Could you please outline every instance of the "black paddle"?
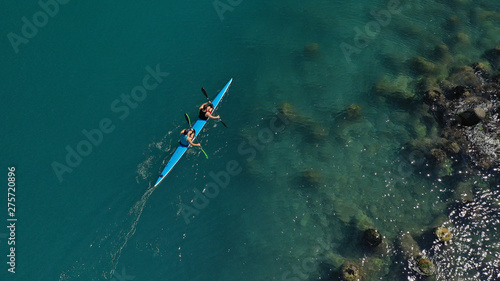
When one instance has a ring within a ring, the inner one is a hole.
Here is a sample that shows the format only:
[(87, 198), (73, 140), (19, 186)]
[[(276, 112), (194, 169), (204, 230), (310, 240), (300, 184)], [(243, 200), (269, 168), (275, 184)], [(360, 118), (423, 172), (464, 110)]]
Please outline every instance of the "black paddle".
[[(188, 121), (189, 127), (192, 127), (190, 119), (187, 113), (185, 113), (185, 116), (187, 123)], [(208, 156), (201, 146), (199, 146), (201, 150), (204, 154), (206, 157), (207, 160), (208, 158)]]
[[(202, 93), (204, 94), (208, 101), (210, 101), (210, 100), (206, 91), (204, 88), (201, 88)], [(220, 122), (227, 128), (227, 125), (223, 122), (221, 118), (219, 118)]]

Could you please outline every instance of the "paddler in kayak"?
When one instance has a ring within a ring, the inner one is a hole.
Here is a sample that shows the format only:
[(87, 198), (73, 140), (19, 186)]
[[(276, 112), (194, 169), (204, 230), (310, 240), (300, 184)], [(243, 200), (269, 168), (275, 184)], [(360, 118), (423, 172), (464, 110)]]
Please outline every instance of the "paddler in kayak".
[(209, 118), (216, 119), (220, 119), (220, 116), (213, 116), (212, 113), (214, 108), (213, 104), (209, 101), (201, 105), (199, 109), (199, 119), (204, 120), (208, 120)]
[(196, 132), (194, 129), (190, 128), (191, 129), (185, 129), (181, 131), (180, 140), (180, 144), (184, 146), (190, 146), (188, 145), (196, 146), (200, 146), (202, 145), (198, 143), (198, 144), (193, 143), (192, 141), (195, 136)]

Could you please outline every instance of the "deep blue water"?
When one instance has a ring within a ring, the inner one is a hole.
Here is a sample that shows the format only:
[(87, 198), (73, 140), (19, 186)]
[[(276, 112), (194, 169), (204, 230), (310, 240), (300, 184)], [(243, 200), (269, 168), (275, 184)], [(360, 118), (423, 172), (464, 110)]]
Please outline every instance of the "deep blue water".
[[(0, 33), (2, 100), (1, 168), (4, 172), (3, 221), (0, 225), (0, 280), (310, 280), (320, 279), (322, 265), (337, 266), (332, 260), (358, 259), (364, 256), (357, 240), (359, 224), (372, 224), (393, 242), (402, 230), (417, 234), (432, 227), (434, 219), (449, 216), (454, 178), (437, 176), (424, 164), (421, 155), (408, 150), (408, 143), (419, 136), (419, 125), (411, 118), (418, 105), (400, 103), (376, 96), (372, 87), (383, 75), (399, 75), (407, 58), (426, 54), (438, 44), (449, 44), (457, 64), (477, 61), (485, 50), (496, 46), (500, 29), (500, 5), (495, 1), (359, 1), (347, 4), (341, 1), (226, 1), (214, 2), (177, 2), (151, 1), (145, 4), (127, 1), (116, 4), (94, 1), (62, 3), (35, 31), (23, 30), (23, 16), (32, 23), (42, 9), (39, 3), (2, 3)], [(459, 236), (452, 252), (434, 259), (441, 263), (438, 280), (445, 280), (451, 274), (466, 280), (493, 278), (500, 259), (497, 234), (479, 235), (497, 231), (498, 219), (482, 221), (469, 240)], [(158, 188), (151, 187), (178, 143), (178, 133), (185, 127), (184, 112), (196, 117), (198, 106), (205, 101), (199, 88), (203, 87), (214, 96), (231, 77), (234, 81), (218, 111), (229, 128), (211, 120), (198, 139), (209, 156), (208, 161), (196, 147), (190, 150)], [(16, 167), (16, 274), (7, 273), (7, 167)], [(215, 182), (210, 173), (222, 174), (230, 165), (239, 172), (204, 201), (192, 201), (196, 194)], [(158, 68), (162, 75), (148, 81), (156, 85), (133, 102), (125, 99), (153, 70)], [(391, 267), (391, 273), (377, 273), (371, 277), (386, 280), (413, 278), (398, 267)], [(487, 257), (468, 267), (458, 263), (445, 267), (452, 259), (485, 253)], [(370, 29), (371, 12), (380, 13), (394, 8), (380, 29)], [(361, 117), (355, 120), (344, 119), (343, 110), (353, 102), (362, 108)], [(478, 199), (496, 199), (493, 185), (477, 192)], [(452, 15), (460, 21), (459, 30), (451, 32), (443, 26)], [(469, 43), (453, 44), (456, 32), (468, 34)], [(357, 30), (373, 33), (366, 42), (358, 41)], [(277, 118), (276, 112), (289, 108), (286, 123)], [(68, 151), (79, 150), (85, 155), (67, 159)], [(95, 144), (91, 144), (83, 131), (94, 132)], [(467, 251), (467, 242), (483, 245)], [(451, 228), (466, 231), (465, 225), (454, 224)], [(492, 184), (484, 174), (476, 179)], [(355, 48), (346, 54), (343, 43)], [(228, 9), (219, 15), (215, 6)], [(429, 136), (434, 128), (426, 124)]]

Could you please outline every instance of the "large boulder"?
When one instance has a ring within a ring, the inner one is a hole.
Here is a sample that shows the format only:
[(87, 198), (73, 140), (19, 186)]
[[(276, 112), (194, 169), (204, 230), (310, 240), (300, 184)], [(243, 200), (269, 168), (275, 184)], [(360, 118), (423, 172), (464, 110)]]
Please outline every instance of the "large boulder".
[(418, 271), (420, 273), (423, 275), (428, 276), (433, 275), (435, 271), (435, 267), (433, 263), (428, 259), (424, 257), (420, 257), (417, 261)]
[(485, 54), (486, 59), (489, 61), (494, 69), (498, 70), (498, 69), (500, 65), (500, 45), (492, 49), (486, 51)]
[(364, 232), (363, 237), (363, 243), (371, 247), (375, 247), (381, 244), (383, 239), (383, 236), (375, 229), (368, 229)]
[(459, 85), (471, 88), (474, 88), (480, 86), (482, 82), (481, 78), (477, 76), (473, 68), (469, 66), (462, 66), (458, 67), (455, 67), (452, 72), (452, 73), (449, 78), (450, 81), (456, 85)]
[(460, 124), (464, 126), (473, 126), (479, 123), (486, 117), (486, 113), (482, 108), (476, 107), (476, 108), (465, 111), (458, 114), (459, 118)]
[(476, 62), (472, 64), (473, 69), (476, 75), (478, 75), (486, 79), (490, 77), (492, 75), (493, 71), (491, 65), (487, 62)]
[(419, 83), (419, 92), (424, 95), (423, 96), (426, 102), (431, 103), (437, 102), (441, 104), (445, 103), (444, 102), (444, 96), (442, 91), (436, 79), (432, 78), (423, 78)]
[(471, 95), (471, 91), (468, 87), (461, 85), (453, 87), (451, 89), (447, 91), (447, 98), (451, 100), (459, 99), (461, 98), (465, 98)]
[(438, 227), (435, 232), (436, 235), (439, 240), (443, 242), (447, 242), (451, 240), (452, 236), (452, 235), (449, 229), (444, 227)]

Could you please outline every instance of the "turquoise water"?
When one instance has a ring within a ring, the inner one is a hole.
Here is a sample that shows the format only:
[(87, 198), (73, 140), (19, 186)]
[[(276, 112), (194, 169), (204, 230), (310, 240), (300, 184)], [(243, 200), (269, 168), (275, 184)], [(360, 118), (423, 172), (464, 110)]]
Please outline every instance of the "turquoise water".
[[(372, 86), (384, 75), (408, 74), (404, 61), (416, 55), (426, 56), (437, 44), (448, 44), (457, 64), (468, 64), (480, 59), (482, 53), (498, 44), (496, 35), (500, 28), (500, 4), (495, 1), (402, 1), (399, 6), (390, 1), (358, 1), (350, 5), (339, 1), (244, 1), (219, 2), (234, 6), (219, 16), (213, 2), (168, 3), (157, 1), (141, 4), (129, 1), (116, 4), (71, 1), (60, 6), (34, 36), (15, 48), (8, 40), (10, 31), (22, 37), (23, 17), (30, 19), (41, 9), (39, 3), (3, 3), (2, 49), (2, 167), (16, 166), (16, 274), (7, 273), (7, 238), (0, 235), (1, 280), (318, 280), (333, 272), (332, 279), (337, 280), (336, 272), (344, 260), (358, 260), (369, 256), (360, 245), (360, 229), (367, 225), (376, 227), (385, 237), (389, 248), (380, 260), (384, 269), (370, 273), (370, 280), (413, 280), (417, 278), (397, 254), (395, 243), (401, 232), (410, 232), (438, 266), (436, 280), (495, 280), (498, 276), (499, 255), (497, 184), (492, 175), (473, 173), (457, 162), (454, 176), (439, 176), (422, 153), (408, 144), (419, 136), (437, 134), (431, 118), (414, 120), (422, 111), (418, 102), (406, 103), (376, 95)], [(184, 112), (194, 117), (198, 106), (205, 101), (200, 86), (214, 96), (232, 76), (233, 84), (218, 111), (229, 128), (212, 120), (198, 139), (210, 157), (207, 161), (198, 149), (191, 149), (158, 188), (151, 187), (177, 145), (178, 133), (185, 127)], [(458, 181), (476, 181), (472, 218), (463, 219), (454, 202), (453, 191)], [(356, 29), (364, 30), (373, 19), (371, 11), (379, 12), (397, 7), (385, 24), (366, 42), (357, 41)], [(121, 100), (158, 67), (162, 73), (156, 86), (131, 104)], [(457, 238), (447, 247), (432, 244), (426, 233), (438, 225), (448, 226)], [(234, 169), (227, 186), (214, 191), (212, 173), (219, 174)], [(90, 147), (80, 143), (87, 140), (83, 130), (103, 133)], [(349, 118), (344, 111), (353, 102), (361, 107), (360, 118)], [(67, 160), (67, 149), (84, 151), (84, 157)], [(446, 27), (447, 19), (456, 15), (460, 23), (453, 31)], [(203, 201), (194, 201), (196, 189), (212, 195)], [(341, 49), (341, 42), (356, 48), (348, 58)], [(456, 32), (467, 34), (470, 40), (456, 43)], [(68, 167), (58, 176), (53, 167), (55, 162)]]

